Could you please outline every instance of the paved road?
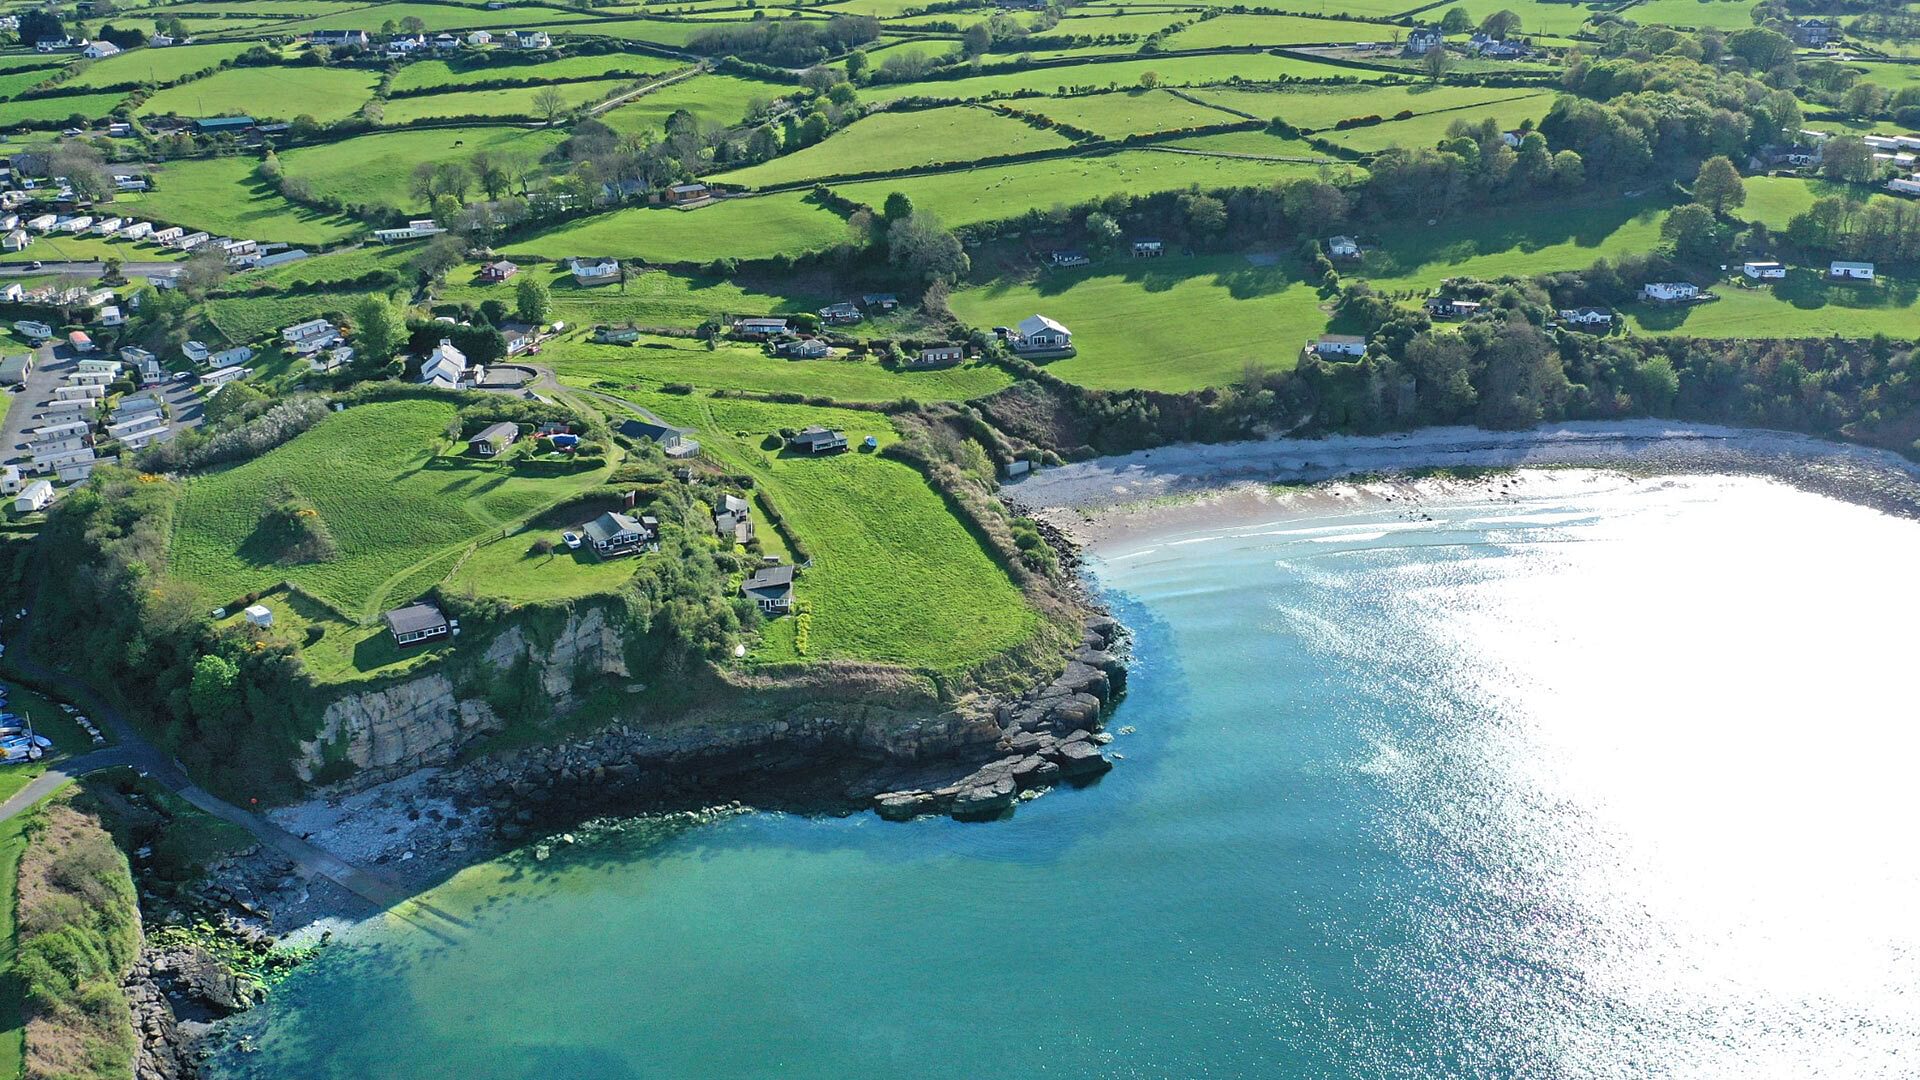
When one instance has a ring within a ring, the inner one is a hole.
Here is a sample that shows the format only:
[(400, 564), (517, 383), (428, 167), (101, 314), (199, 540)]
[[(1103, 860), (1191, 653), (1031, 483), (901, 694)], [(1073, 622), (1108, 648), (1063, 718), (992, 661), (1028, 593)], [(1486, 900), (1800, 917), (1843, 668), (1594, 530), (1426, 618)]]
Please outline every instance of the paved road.
[(394, 912), (442, 939), (453, 940), (444, 924), (465, 927), (459, 919), (419, 901), (375, 873), (356, 866), (250, 812), (209, 793), (193, 783), (182, 766), (143, 737), (115, 708), (72, 680), (16, 655), (13, 663), (38, 684), (79, 705), (93, 720), (114, 735), (119, 745), (62, 761), (0, 806), (0, 822), (18, 814), (73, 777), (115, 766), (132, 766), (200, 810), (249, 831), (259, 842), (291, 860), (302, 875), (326, 878), (383, 911)]
[(0, 464), (24, 463), (30, 455), (26, 448), (26, 431), (41, 425), (40, 414), (53, 396), (53, 391), (74, 368), (77, 363), (65, 345), (57, 346), (50, 342), (34, 350), (34, 367), (28, 376), (23, 390), (13, 393), (4, 421), (0, 423)]
[[(51, 274), (73, 274), (97, 277), (104, 273), (105, 267), (103, 262), (69, 262), (43, 261), (40, 269), (33, 269), (30, 263), (12, 262), (0, 263), (0, 276), (29, 276)], [(126, 275), (149, 275), (163, 273), (181, 268), (180, 262), (136, 262), (124, 262), (121, 266), (121, 272)]]

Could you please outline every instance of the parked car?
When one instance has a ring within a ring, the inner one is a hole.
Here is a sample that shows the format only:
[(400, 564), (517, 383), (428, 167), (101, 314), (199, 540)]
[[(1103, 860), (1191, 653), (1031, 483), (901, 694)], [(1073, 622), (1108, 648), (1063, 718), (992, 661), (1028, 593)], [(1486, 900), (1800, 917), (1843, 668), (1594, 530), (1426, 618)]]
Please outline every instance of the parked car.
[(563, 533), (562, 539), (567, 548), (571, 550), (575, 550), (579, 549), (582, 543), (582, 538), (574, 532), (569, 531)]

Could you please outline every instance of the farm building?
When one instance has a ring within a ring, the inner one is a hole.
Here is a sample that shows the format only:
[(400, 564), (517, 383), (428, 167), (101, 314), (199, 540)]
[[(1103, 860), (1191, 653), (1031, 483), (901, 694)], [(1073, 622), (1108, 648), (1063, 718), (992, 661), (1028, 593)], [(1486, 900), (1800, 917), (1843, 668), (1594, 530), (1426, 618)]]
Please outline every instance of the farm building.
[(849, 446), (845, 433), (816, 425), (804, 428), (788, 441), (788, 446), (798, 451), (816, 455), (844, 450)]
[(1325, 357), (1341, 356), (1348, 357), (1358, 357), (1366, 355), (1367, 339), (1361, 335), (1327, 334), (1319, 337), (1312, 345), (1313, 351), (1320, 356)]
[(1444, 47), (1443, 36), (1439, 30), (1433, 29), (1421, 28), (1408, 32), (1403, 51), (1406, 56), (1422, 56), (1436, 48)]
[(789, 338), (775, 341), (771, 347), (775, 355), (791, 359), (820, 359), (829, 355), (831, 349), (823, 338)]
[(745, 581), (741, 587), (742, 595), (756, 602), (763, 611), (770, 613), (788, 612), (792, 608), (794, 567), (786, 565), (760, 568)]
[(1643, 285), (1641, 292), (1642, 299), (1657, 303), (1671, 303), (1688, 302), (1698, 298), (1700, 291), (1698, 287), (1690, 283), (1682, 282), (1654, 282)]
[(862, 306), (870, 310), (892, 311), (896, 309), (899, 302), (895, 293), (869, 293), (863, 295), (861, 301)]
[(1044, 315), (1036, 314), (1022, 321), (1015, 329), (1011, 346), (1017, 351), (1033, 351), (1071, 348), (1071, 332), (1062, 324)]
[(789, 324), (786, 319), (766, 318), (746, 318), (735, 320), (732, 326), (733, 332), (741, 337), (758, 338), (768, 338), (787, 333)]
[(385, 612), (382, 618), (397, 645), (405, 647), (448, 636), (452, 630), (448, 620), (437, 606), (422, 601)]
[(658, 521), (648, 515), (638, 518), (618, 512), (606, 512), (583, 526), (583, 530), (596, 553), (604, 557), (615, 557), (637, 553), (644, 548), (657, 543), (658, 533)]
[(495, 456), (509, 447), (519, 438), (520, 430), (517, 424), (510, 422), (500, 422), (488, 426), (469, 440), (469, 447), (476, 454), (483, 457)]
[(1830, 265), (1828, 275), (1830, 279), (1849, 281), (1873, 281), (1875, 277), (1875, 264), (1868, 262), (1842, 261), (1833, 261)]
[(849, 302), (839, 302), (820, 309), (819, 314), (822, 320), (830, 324), (837, 325), (855, 324), (864, 320), (864, 314), (857, 306)]
[(673, 204), (689, 203), (709, 198), (712, 193), (705, 183), (687, 183), (670, 186), (666, 189), (665, 196), (667, 202)]

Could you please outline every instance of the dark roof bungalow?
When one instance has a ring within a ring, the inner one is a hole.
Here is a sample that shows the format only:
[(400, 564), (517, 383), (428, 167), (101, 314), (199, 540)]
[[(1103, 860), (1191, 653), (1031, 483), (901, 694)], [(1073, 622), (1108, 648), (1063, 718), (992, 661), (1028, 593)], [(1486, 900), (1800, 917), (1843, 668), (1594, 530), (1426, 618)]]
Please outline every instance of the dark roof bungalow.
[(434, 605), (421, 601), (385, 612), (382, 617), (397, 645), (404, 647), (448, 636), (450, 632), (450, 623), (442, 611)]
[(828, 453), (848, 449), (848, 441), (844, 433), (815, 425), (804, 428), (787, 442), (793, 450), (814, 454)]
[(742, 584), (742, 595), (756, 602), (764, 612), (784, 612), (792, 608), (794, 569), (790, 564), (760, 568)]
[(650, 515), (637, 518), (622, 513), (606, 512), (586, 523), (583, 529), (596, 552), (607, 557), (635, 553), (644, 546), (656, 541), (658, 536), (658, 520)]

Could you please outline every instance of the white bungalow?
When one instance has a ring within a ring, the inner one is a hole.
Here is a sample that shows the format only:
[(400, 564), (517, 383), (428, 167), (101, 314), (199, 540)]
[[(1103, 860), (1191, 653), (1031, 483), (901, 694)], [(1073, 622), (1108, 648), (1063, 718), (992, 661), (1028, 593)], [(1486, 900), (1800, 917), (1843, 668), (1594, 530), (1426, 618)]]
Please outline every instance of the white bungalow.
[(1742, 272), (1747, 278), (1755, 280), (1771, 280), (1784, 279), (1786, 275), (1786, 269), (1783, 264), (1773, 261), (1747, 261), (1743, 263)]
[(1697, 286), (1686, 282), (1654, 282), (1644, 284), (1641, 291), (1642, 299), (1657, 303), (1676, 303), (1692, 301), (1698, 298), (1700, 290)]
[(1015, 329), (1011, 344), (1016, 351), (1032, 351), (1065, 349), (1071, 347), (1071, 332), (1062, 324), (1044, 315), (1036, 314), (1022, 321)]
[(420, 382), (452, 389), (473, 376), (475, 371), (462, 352), (453, 346), (450, 339), (442, 339), (422, 362)]
[(1868, 262), (1842, 261), (1832, 261), (1829, 270), (1829, 278), (1835, 280), (1858, 281), (1873, 281), (1875, 277), (1875, 264)]
[(1363, 335), (1327, 334), (1319, 337), (1311, 346), (1316, 354), (1323, 357), (1333, 356), (1360, 357), (1365, 355), (1367, 347), (1367, 340)]

